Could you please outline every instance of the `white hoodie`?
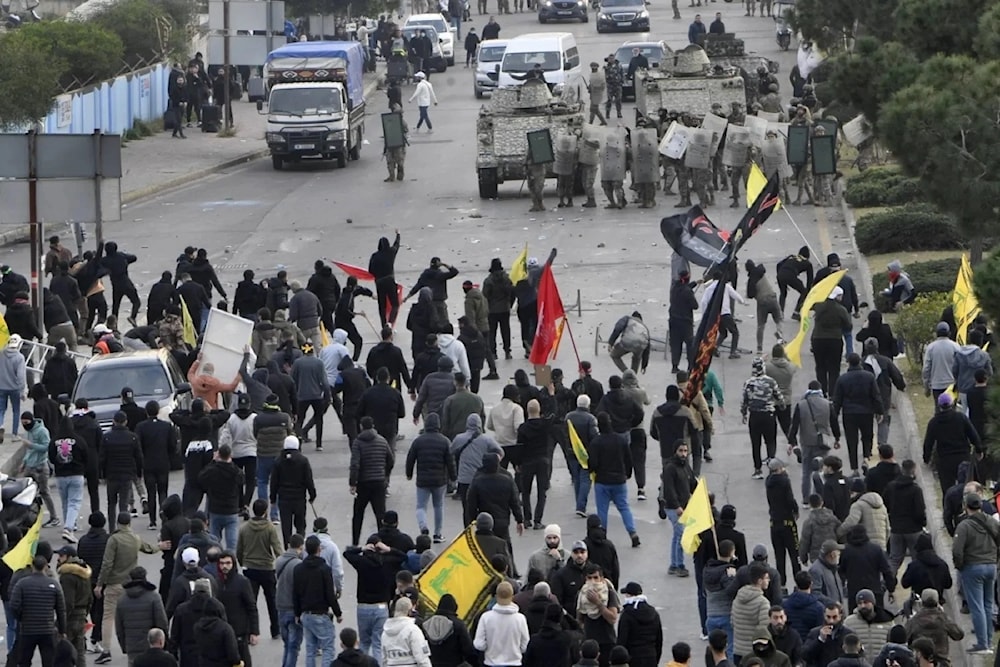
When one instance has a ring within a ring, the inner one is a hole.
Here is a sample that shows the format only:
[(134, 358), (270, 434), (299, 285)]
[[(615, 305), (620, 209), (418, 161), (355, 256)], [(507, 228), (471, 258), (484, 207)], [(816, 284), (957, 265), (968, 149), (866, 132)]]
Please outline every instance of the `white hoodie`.
[(348, 336), (346, 331), (338, 328), (334, 330), (331, 342), (319, 351), (319, 356), (323, 363), (326, 371), (328, 384), (331, 388), (336, 384), (340, 374), (339, 367), (340, 361), (346, 356), (351, 356), (345, 344)]
[(381, 638), (381, 650), (380, 663), (381, 667), (431, 667), (430, 651), (428, 643), (421, 630), (416, 626), (414, 617), (391, 617), (385, 621)]
[(460, 341), (452, 334), (439, 334), (437, 338), (437, 343), (440, 350), (444, 355), (451, 359), (456, 369), (465, 375), (467, 380), (471, 378), (471, 373), (467, 353), (464, 344)]
[(529, 642), (529, 633), (525, 616), (519, 613), (519, 606), (512, 604), (497, 604), (491, 610), (484, 613), (480, 619), (474, 641), (474, 648), (484, 652), (484, 664), (488, 666), (513, 666), (522, 664), (522, 655)]

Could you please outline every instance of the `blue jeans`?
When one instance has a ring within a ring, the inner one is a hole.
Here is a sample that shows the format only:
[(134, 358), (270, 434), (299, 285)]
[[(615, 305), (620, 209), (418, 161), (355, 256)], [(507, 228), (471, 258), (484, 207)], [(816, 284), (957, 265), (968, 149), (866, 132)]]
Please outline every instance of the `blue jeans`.
[[(257, 498), (266, 500), (269, 500), (269, 480), (277, 457), (267, 457), (257, 456), (256, 478), (257, 488)], [(271, 505), (270, 510), (270, 515), (271, 520), (278, 520), (278, 511), (276, 503)]]
[(726, 653), (731, 662), (733, 659), (733, 648), (734, 634), (730, 616), (709, 616), (706, 621), (706, 627), (707, 633), (711, 633), (714, 629), (720, 629), (726, 632), (728, 639)]
[(573, 484), (576, 510), (580, 512), (586, 512), (588, 500), (591, 488), (591, 482), (589, 471), (581, 467), (574, 455), (569, 458), (569, 468)]
[(422, 124), (426, 123), (428, 130), (432, 130), (432, 124), (428, 115), (429, 106), (419, 106), (419, 118), (416, 127), (418, 130)]
[(417, 506), (416, 509), (416, 517), (420, 530), (423, 531), (427, 529), (427, 514), (426, 509), (428, 501), (432, 500), (434, 515), (434, 535), (441, 535), (443, 522), (443, 501), (447, 486), (440, 486), (438, 487), (416, 487)]
[(334, 643), (334, 621), (324, 614), (315, 614), (303, 613), (300, 618), (303, 635), (305, 642), (305, 667), (315, 667), (315, 661), (317, 649), (322, 649), (322, 667), (330, 667), (336, 655)]
[(631, 535), (636, 532), (634, 520), (628, 502), (627, 484), (623, 483), (610, 485), (598, 483), (594, 485), (597, 513), (601, 520), (601, 524), (607, 529), (609, 505), (612, 501), (621, 516), (627, 532)]
[(295, 622), (295, 618), (294, 611), (288, 610), (283, 610), (279, 612), (279, 623), (281, 636), (284, 646), (284, 650), (282, 660), (282, 667), (296, 667), (297, 662), (302, 642), (303, 631), (301, 625)]
[(20, 414), (21, 390), (0, 389), (0, 427), (3, 427), (7, 409), (8, 399), (11, 403), (13, 415), (12, 418), (12, 433), (15, 438), (18, 434), (18, 429), (20, 425)]
[(845, 346), (844, 351), (845, 356), (854, 352), (854, 337), (851, 330), (846, 330), (843, 334), (843, 338), (845, 342)]
[(363, 605), (359, 604), (357, 610), (357, 619), (360, 648), (361, 652), (368, 655), (378, 664), (381, 659), (381, 636), (384, 624), (388, 616), (388, 605)]
[(9, 607), (9, 603), (3, 603), (6, 620), (6, 631), (5, 640), (9, 651), (15, 644), (17, 631), (17, 622), (12, 613)]
[(684, 528), (680, 521), (680, 517), (677, 509), (667, 509), (666, 511), (673, 530), (671, 541), (670, 554), (670, 567), (684, 569), (684, 553), (681, 544)]
[(77, 476), (55, 477), (63, 512), (63, 524), (67, 529), (76, 530), (77, 521), (82, 503), (84, 487), (84, 475), (75, 475)]
[(224, 538), (225, 549), (235, 552), (237, 543), (237, 533), (239, 521), (238, 514), (228, 515), (210, 514), (210, 533), (221, 540)]
[(963, 592), (972, 618), (977, 645), (981, 647), (992, 647), (992, 610), (996, 572), (996, 565), (992, 564), (965, 565), (960, 571)]

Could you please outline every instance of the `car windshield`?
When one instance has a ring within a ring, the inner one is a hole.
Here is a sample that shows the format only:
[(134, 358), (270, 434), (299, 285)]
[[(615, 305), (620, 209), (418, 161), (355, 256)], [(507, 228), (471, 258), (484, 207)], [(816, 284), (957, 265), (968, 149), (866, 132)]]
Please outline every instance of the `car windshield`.
[(638, 48), (651, 64), (661, 62), (663, 57), (663, 51), (658, 45), (638, 46), (640, 47), (627, 46), (621, 47), (616, 53), (617, 60), (621, 63), (627, 65), (633, 56), (633, 49)]
[(433, 48), (439, 48), (438, 33), (434, 28), (427, 26), (428, 27), (410, 28), (403, 31), (403, 35), (407, 40), (411, 40), (419, 35), (419, 32), (423, 31), (430, 40)]
[(140, 365), (98, 364), (85, 368), (81, 374), (75, 392), (75, 398), (85, 398), (92, 401), (113, 399), (120, 397), (122, 388), (127, 386), (132, 389), (136, 397), (159, 397), (168, 396), (171, 391), (167, 373), (158, 360)]
[(623, 7), (638, 8), (644, 8), (642, 0), (601, 0), (601, 9), (610, 7), (619, 8)]
[(478, 62), (498, 62), (502, 61), (504, 54), (506, 50), (506, 46), (485, 46), (480, 48), (480, 52), (478, 58)]
[(339, 93), (335, 89), (319, 88), (294, 88), (279, 89), (271, 92), (269, 103), (269, 112), (273, 114), (286, 114), (299, 116), (316, 115), (328, 115), (342, 111), (341, 99)]
[(419, 21), (420, 24), (424, 24), (428, 25), (433, 26), (438, 33), (443, 33), (448, 31), (448, 28), (443, 18), (438, 19), (422, 18)]
[(504, 54), (502, 68), (505, 72), (527, 72), (533, 69), (536, 64), (540, 64), (543, 71), (557, 71), (561, 69), (559, 52), (527, 52), (509, 53)]

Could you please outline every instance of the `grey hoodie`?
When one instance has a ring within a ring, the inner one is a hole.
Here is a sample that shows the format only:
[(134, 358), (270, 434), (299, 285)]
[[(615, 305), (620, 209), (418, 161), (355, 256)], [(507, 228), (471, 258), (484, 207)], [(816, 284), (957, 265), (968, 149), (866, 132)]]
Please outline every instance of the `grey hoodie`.
[(462, 484), (471, 484), (472, 479), (482, 466), (483, 455), (492, 452), (499, 457), (503, 457), (503, 450), (492, 437), (484, 433), (481, 417), (474, 413), (467, 418), (466, 423), (467, 430), (455, 437), (451, 447), (452, 454), (455, 458), (458, 470), (457, 483)]
[(292, 580), (294, 570), (302, 561), (302, 555), (292, 550), (287, 550), (275, 560), (275, 570), (277, 582), (276, 599), (276, 606), (279, 611), (294, 611)]
[[(26, 390), (26, 362), (24, 357), (19, 350), (10, 348), (5, 348), (0, 356), (0, 390), (5, 390), (22, 392)], [(19, 417), (15, 415), (15, 420)]]
[(766, 362), (765, 368), (766, 375), (772, 377), (778, 384), (779, 389), (782, 396), (784, 406), (791, 406), (793, 402), (792, 387), (793, 378), (797, 369), (787, 358), (781, 357), (775, 357)]
[(638, 404), (642, 406), (651, 404), (645, 390), (639, 386), (637, 377), (634, 371), (627, 369), (622, 375), (623, 391)]
[(976, 345), (962, 345), (954, 356), (952, 372), (954, 377), (957, 390), (961, 393), (968, 393), (975, 385), (975, 372), (980, 369), (985, 369), (988, 378), (994, 374), (989, 354)]

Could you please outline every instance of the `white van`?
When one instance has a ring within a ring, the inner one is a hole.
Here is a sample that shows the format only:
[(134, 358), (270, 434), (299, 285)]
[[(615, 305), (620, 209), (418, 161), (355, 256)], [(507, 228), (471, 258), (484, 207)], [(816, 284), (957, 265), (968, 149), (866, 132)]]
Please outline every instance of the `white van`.
[(520, 78), (534, 68), (536, 64), (541, 66), (546, 81), (553, 90), (562, 84), (579, 79), (583, 75), (580, 56), (574, 35), (568, 32), (549, 32), (525, 34), (511, 39), (507, 45), (500, 68), (498, 86), (503, 87), (519, 86), (524, 81)]

